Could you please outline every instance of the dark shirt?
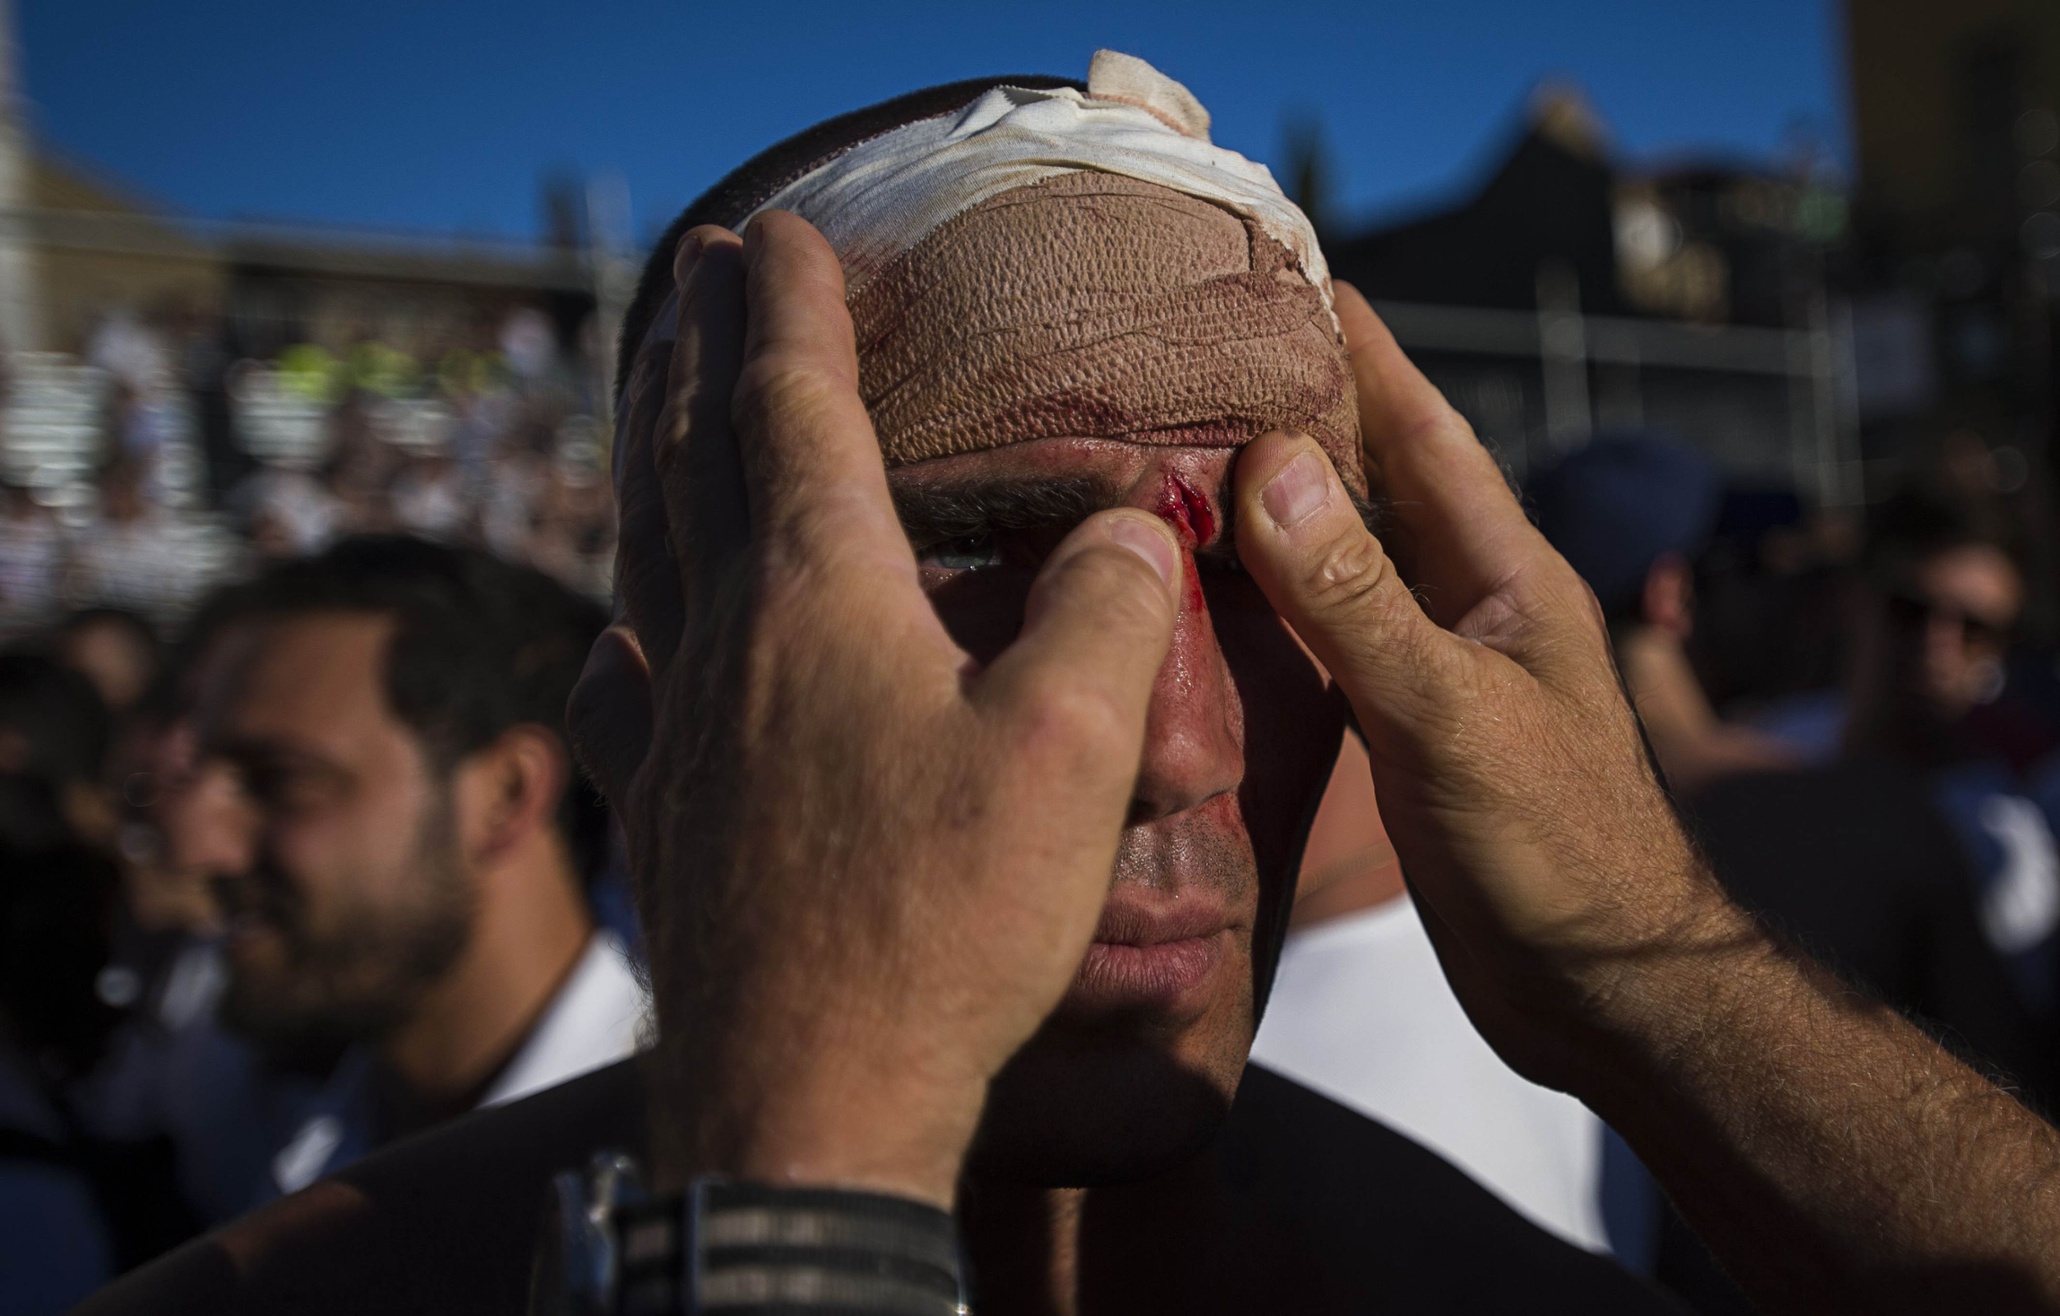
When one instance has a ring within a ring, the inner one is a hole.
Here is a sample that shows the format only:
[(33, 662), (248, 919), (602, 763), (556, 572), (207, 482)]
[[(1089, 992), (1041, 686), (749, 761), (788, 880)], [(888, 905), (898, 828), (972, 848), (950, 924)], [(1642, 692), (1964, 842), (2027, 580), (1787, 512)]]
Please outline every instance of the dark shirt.
[[(644, 1143), (641, 1083), (626, 1062), (508, 1106), (493, 1108), (388, 1148), (218, 1234), (198, 1240), (106, 1289), (79, 1309), (81, 1316), (141, 1316), (146, 1313), (380, 1313), (385, 1316), (523, 1313), (549, 1176), (610, 1147), (637, 1153)], [(1219, 1163), (1241, 1220), (1291, 1232), (1320, 1269), (1318, 1288), (1346, 1298), (1349, 1312), (1444, 1314), (1652, 1313), (1677, 1310), (1614, 1262), (1576, 1249), (1537, 1229), (1447, 1163), (1400, 1135), (1256, 1066), (1248, 1069), (1219, 1148)]]
[(2049, 1075), (2043, 1040), (1978, 924), (1971, 880), (1959, 842), (1933, 802), (1929, 783), (1920, 772), (1881, 760), (1854, 760), (1805, 771), (1745, 774), (1716, 782), (1688, 802), (1685, 812), (1718, 877), (1732, 897), (1851, 982), (1908, 1015), (1978, 1067), (2013, 1078), (2035, 1097), (2045, 1092)]
[[(1802, 771), (1751, 773), (1719, 780), (1685, 803), (1683, 813), (1731, 898), (1852, 984), (1899, 1010), (1980, 1070), (2018, 1083), (2033, 1103), (2043, 1105), (2052, 1065), (2039, 1030), (1979, 927), (1971, 875), (1959, 840), (1934, 802), (1931, 782), (1916, 769), (1882, 759), (1854, 759)], [(1755, 1310), (1674, 1211), (1658, 1211), (1654, 1274), (1704, 1316), (1749, 1316)]]

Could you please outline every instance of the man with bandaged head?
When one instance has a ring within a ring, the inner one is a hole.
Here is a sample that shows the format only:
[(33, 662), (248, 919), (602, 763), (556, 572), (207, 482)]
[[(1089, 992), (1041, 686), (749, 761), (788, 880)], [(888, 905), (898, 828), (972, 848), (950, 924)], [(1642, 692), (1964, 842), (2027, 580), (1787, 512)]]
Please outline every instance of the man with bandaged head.
[[(1257, 433), (1290, 427), (1320, 436), (1342, 467), (1357, 470), (1354, 399), (1326, 271), (1307, 223), (1262, 168), (1206, 142), (1207, 116), (1182, 89), (1133, 59), (1103, 52), (1088, 87), (998, 88), (974, 95), (962, 108), (862, 139), (749, 207), (689, 214), (741, 228), (752, 213), (785, 209), (812, 221), (840, 254), (858, 350), (859, 385), (926, 592), (955, 640), (978, 662), (990, 662), (1016, 637), (1033, 577), (1052, 546), (1091, 511), (1129, 505), (1172, 526), (1183, 553), (1183, 602), (1102, 924), (1066, 1006), (995, 1094), (986, 1153), (1031, 1176), (1094, 1182), (1188, 1153), (1213, 1130), (1241, 1072), (1293, 885), (1294, 857), (1340, 736), (1342, 710), (1256, 590), (1235, 569), (1224, 489), (1237, 448)], [(654, 429), (636, 410), (664, 405), (679, 303), (662, 274), (629, 315), (629, 335), (650, 317), (624, 385), (627, 435)], [(632, 438), (620, 460), (647, 459)]]
[[(1642, 751), (1587, 592), (1526, 522), (1489, 459), (1351, 291), (1330, 286), (1309, 228), (1258, 167), (1210, 145), (1194, 98), (1137, 60), (1101, 54), (1085, 87), (1027, 77), (942, 87), (827, 123), (760, 155), (695, 204), (660, 246), (626, 326), (617, 436), (619, 625), (596, 648), (570, 717), (585, 760), (624, 816), (649, 933), (661, 1039), (640, 1073), (623, 1066), (378, 1156), (187, 1249), (107, 1295), (97, 1310), (280, 1309), (882, 1312), (1648, 1310), (1655, 1300), (1611, 1265), (1546, 1238), (1417, 1147), (1247, 1062), (1310, 818), (1335, 761), (1347, 706), (1363, 730), (1382, 809), (1454, 989), (1486, 1039), (1526, 1076), (1576, 1092), (1624, 1131), (1748, 1288), (1777, 1308), (1826, 1309), (1825, 1295), (1889, 1310), (1947, 1271), (1986, 1310), (2060, 1294), (2035, 1242), (2045, 1217), (1987, 1206), (2060, 1167), (2046, 1128), (1896, 1020), (1865, 1009), (1727, 904), (1685, 841)], [(560, 1212), (539, 1249), (531, 1207), (551, 1181)], [(1394, 510), (1377, 543), (1364, 520), (1375, 487)]]

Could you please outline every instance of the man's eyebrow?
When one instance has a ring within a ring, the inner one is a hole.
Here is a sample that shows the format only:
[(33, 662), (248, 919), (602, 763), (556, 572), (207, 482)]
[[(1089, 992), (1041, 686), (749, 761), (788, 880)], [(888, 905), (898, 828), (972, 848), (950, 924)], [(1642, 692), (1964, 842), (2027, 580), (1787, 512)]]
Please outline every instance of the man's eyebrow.
[[(1096, 512), (1123, 504), (1126, 492), (1115, 483), (1086, 476), (1052, 478), (1017, 476), (992, 480), (951, 483), (891, 483), (889, 488), (898, 516), (912, 545), (920, 552), (953, 539), (979, 537), (996, 531), (1072, 527)], [(1227, 498), (1211, 500), (1220, 522), (1211, 543), (1197, 547), (1196, 557), (1234, 565), (1237, 561), (1233, 502)], [(1369, 530), (1379, 536), (1393, 524), (1393, 512), (1385, 495), (1377, 490), (1366, 497), (1347, 491), (1355, 511)]]
[(923, 547), (952, 539), (974, 537), (998, 531), (1073, 526), (1095, 512), (1121, 504), (1124, 492), (1111, 482), (1083, 477), (1012, 477), (974, 482), (891, 484), (890, 489), (896, 512), (912, 544)]

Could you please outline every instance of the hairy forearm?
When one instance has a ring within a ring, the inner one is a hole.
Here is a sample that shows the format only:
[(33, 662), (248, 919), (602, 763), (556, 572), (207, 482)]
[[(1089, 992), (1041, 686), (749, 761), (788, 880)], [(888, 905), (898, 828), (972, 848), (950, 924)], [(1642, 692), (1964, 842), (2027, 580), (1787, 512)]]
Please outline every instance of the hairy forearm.
[(1712, 910), (1684, 949), (1655, 956), (1619, 977), (1603, 1012), (1607, 1020), (1579, 1093), (1631, 1142), (1697, 1233), (1763, 1309), (1773, 1312), (2060, 1312), (2060, 1134), (1888, 1008), (1854, 991), (1734, 910)]

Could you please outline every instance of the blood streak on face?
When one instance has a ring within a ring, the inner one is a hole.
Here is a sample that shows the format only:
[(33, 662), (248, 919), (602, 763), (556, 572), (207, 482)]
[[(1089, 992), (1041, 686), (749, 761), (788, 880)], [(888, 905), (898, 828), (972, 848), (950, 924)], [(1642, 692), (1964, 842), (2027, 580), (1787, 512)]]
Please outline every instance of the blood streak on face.
[(1179, 533), (1186, 559), (1187, 605), (1191, 608), (1201, 608), (1204, 602), (1198, 572), (1192, 558), (1192, 550), (1213, 538), (1216, 526), (1215, 517), (1205, 496), (1193, 488), (1177, 474), (1169, 474), (1155, 512)]

